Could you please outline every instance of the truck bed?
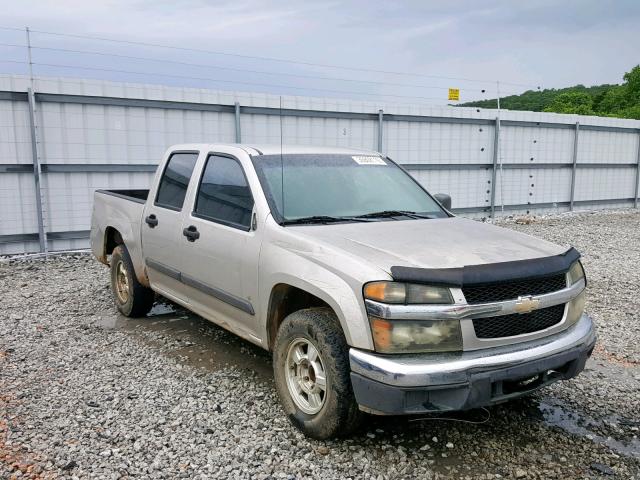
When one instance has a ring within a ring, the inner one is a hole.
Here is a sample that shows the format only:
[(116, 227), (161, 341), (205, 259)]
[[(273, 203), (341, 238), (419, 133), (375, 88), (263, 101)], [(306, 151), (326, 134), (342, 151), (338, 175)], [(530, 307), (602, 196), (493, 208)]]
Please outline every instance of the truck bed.
[(140, 231), (146, 200), (149, 195), (149, 189), (118, 189), (114, 190), (95, 190), (91, 232), (91, 244), (95, 255), (102, 263), (107, 263), (107, 258), (104, 252), (105, 238), (108, 238), (110, 231), (117, 231), (127, 248), (132, 262), (136, 268), (136, 272), (143, 272)]
[(115, 196), (121, 198), (143, 204), (146, 202), (149, 193), (149, 189), (114, 189), (110, 190), (103, 189), (95, 191), (103, 194)]

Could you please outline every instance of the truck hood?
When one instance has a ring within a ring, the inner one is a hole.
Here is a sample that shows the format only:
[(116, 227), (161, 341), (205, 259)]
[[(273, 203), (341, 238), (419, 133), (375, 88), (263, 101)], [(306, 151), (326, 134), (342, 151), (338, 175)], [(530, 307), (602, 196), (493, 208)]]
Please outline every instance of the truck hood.
[(300, 226), (294, 227), (297, 232), (327, 246), (339, 249), (348, 254), (356, 256), (387, 272), (394, 266), (405, 266), (423, 268), (450, 268), (540, 258), (557, 255), (565, 252), (567, 248), (511, 230), (472, 220), (456, 217), (440, 219), (385, 221), (365, 223), (354, 223)]

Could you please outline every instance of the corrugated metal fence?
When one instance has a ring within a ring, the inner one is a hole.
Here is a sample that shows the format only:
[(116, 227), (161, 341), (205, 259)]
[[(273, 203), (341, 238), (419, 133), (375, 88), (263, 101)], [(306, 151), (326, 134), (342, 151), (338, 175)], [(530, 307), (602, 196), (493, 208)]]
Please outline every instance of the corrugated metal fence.
[(407, 169), (432, 192), (451, 193), (455, 212), (475, 216), (560, 212), (575, 209), (638, 207), (640, 160), (640, 121), (528, 112), (485, 110), (470, 108), (407, 106), (344, 100), (242, 93), (86, 80), (38, 78), (33, 85), (23, 76), (0, 77), (0, 254), (87, 247), (93, 192), (97, 188), (146, 188), (165, 149), (175, 143), (202, 142), (280, 143), (280, 114), (284, 144), (336, 145), (382, 151)]

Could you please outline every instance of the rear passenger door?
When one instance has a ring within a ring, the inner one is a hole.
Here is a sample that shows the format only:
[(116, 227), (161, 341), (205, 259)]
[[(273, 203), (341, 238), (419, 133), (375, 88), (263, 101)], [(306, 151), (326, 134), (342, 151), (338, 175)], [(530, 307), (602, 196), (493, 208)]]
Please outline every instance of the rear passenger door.
[(257, 301), (257, 272), (261, 233), (253, 228), (254, 199), (246, 177), (244, 167), (239, 159), (227, 154), (208, 154), (196, 189), (192, 209), (184, 215), (179, 249), (181, 253), (179, 268), (182, 273), (182, 281), (187, 287), (192, 308), (207, 318), (234, 331), (239, 334), (254, 341), (258, 339), (254, 308)]
[(187, 302), (180, 279), (179, 270), (179, 261), (180, 255), (178, 244), (182, 245), (181, 225), (185, 200), (193, 172), (199, 155), (198, 151), (177, 151), (170, 154), (160, 175), (156, 180), (145, 208), (141, 230), (143, 253), (150, 283), (155, 290), (171, 299)]

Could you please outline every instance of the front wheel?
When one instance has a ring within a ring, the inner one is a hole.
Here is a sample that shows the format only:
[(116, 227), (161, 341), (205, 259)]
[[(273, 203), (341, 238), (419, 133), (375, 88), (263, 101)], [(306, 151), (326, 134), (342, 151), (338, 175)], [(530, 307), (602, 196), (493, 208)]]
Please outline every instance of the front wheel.
[(274, 346), (273, 360), (276, 388), (284, 409), (292, 423), (306, 435), (318, 439), (325, 439), (349, 434), (359, 425), (362, 415), (358, 408), (351, 386), (347, 344), (335, 314), (329, 308), (313, 308), (294, 312), (285, 319), (279, 329)]
[(123, 245), (118, 245), (113, 251), (111, 257), (111, 284), (117, 309), (124, 315), (130, 317), (142, 317), (146, 315), (152, 307), (155, 296), (153, 291), (139, 282), (135, 274), (134, 268), (129, 254), (127, 248)]

